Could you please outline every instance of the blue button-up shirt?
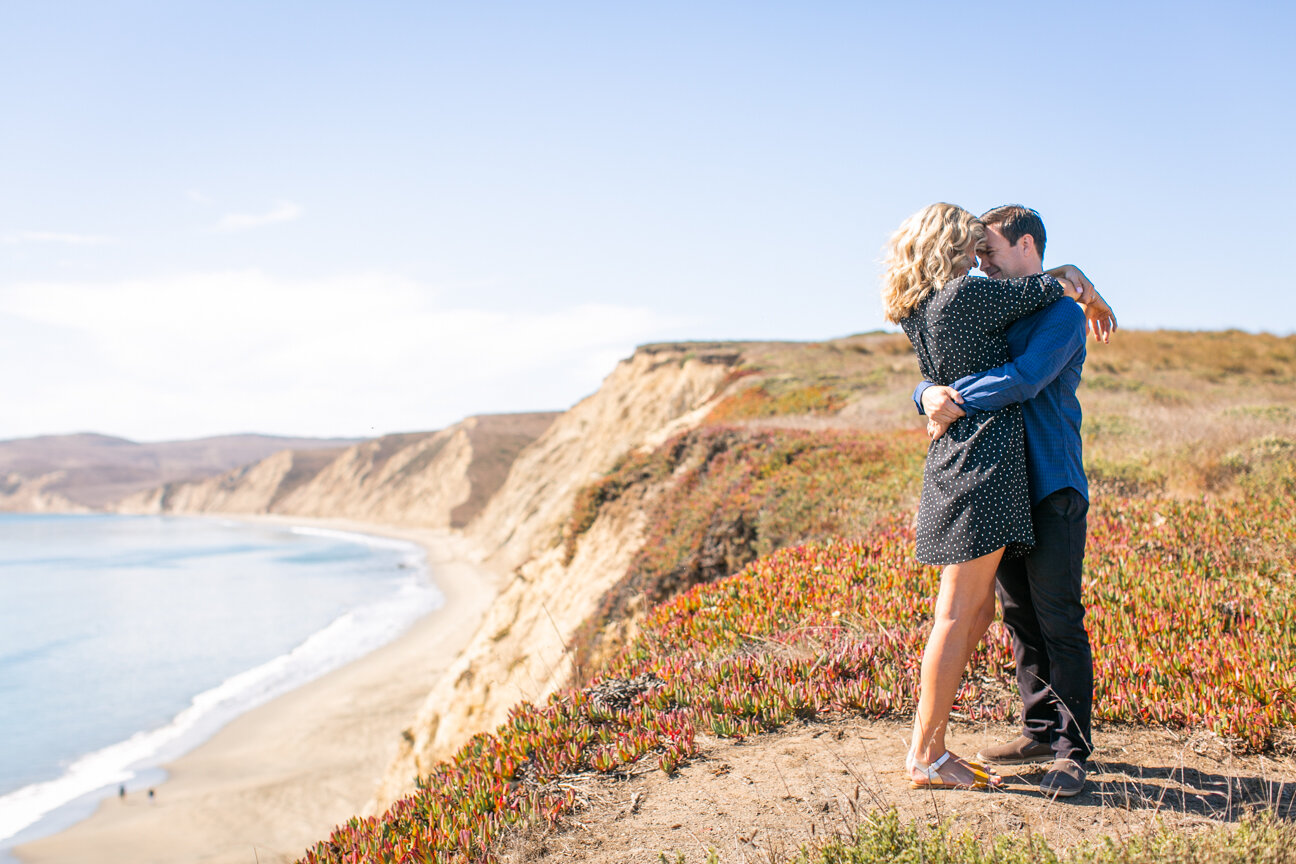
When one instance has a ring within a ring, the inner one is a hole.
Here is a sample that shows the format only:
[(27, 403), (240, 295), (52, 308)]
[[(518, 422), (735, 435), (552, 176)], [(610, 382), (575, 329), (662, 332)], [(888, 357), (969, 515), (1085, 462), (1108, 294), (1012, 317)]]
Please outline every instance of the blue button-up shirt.
[[(1082, 414), (1076, 393), (1086, 355), (1084, 313), (1076, 303), (1063, 299), (1032, 315), (1015, 322), (1005, 331), (1012, 361), (982, 374), (962, 378), (951, 385), (964, 397), (963, 409), (969, 414), (997, 410), (1015, 402), (1022, 403), (1025, 432), (1025, 450), (1033, 504), (1054, 492), (1072, 486), (1088, 499), (1087, 480), (1083, 468), (1081, 430)], [(919, 413), (924, 413), (920, 397), (932, 382), (923, 381), (913, 393)]]

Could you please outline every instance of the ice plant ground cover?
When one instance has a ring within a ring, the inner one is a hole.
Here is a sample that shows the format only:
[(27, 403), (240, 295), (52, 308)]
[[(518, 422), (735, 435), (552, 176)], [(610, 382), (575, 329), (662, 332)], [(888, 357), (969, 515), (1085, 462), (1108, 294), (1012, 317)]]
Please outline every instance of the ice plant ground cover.
[(603, 597), (597, 610), (572, 639), (578, 676), (585, 681), (621, 643), (621, 626), (646, 604), (653, 606), (692, 586), (733, 574), (760, 556), (789, 545), (837, 536), (861, 536), (880, 520), (915, 503), (922, 469), (925, 438), (920, 431), (881, 434), (839, 430), (753, 429), (711, 427), (676, 436), (651, 453), (633, 456), (579, 494), (565, 535), (570, 548), (594, 522), (603, 506), (634, 491), (665, 487), (647, 506), (648, 525), (645, 540), (626, 573)]
[[(577, 804), (571, 779), (651, 764), (669, 773), (695, 752), (694, 735), (755, 736), (799, 718), (904, 715), (913, 709), (918, 663), (936, 583), (936, 571), (913, 562), (908, 513), (883, 520), (865, 538), (828, 540), (775, 551), (730, 577), (695, 587), (651, 610), (636, 638), (594, 677), (594, 687), (556, 692), (544, 705), (519, 704), (507, 723), (474, 739), (422, 781), (420, 790), (378, 818), (354, 819), (306, 854), (306, 862), (495, 860), (498, 844), (513, 827), (535, 821), (558, 822)], [(1213, 731), (1243, 749), (1290, 748), (1296, 720), (1296, 602), (1296, 495), (1290, 482), (1228, 501), (1105, 500), (1091, 514), (1086, 588), (1096, 665), (1096, 720)], [(965, 679), (956, 710), (968, 718), (1008, 719), (1014, 711), (1011, 657), (1004, 631), (996, 624)]]

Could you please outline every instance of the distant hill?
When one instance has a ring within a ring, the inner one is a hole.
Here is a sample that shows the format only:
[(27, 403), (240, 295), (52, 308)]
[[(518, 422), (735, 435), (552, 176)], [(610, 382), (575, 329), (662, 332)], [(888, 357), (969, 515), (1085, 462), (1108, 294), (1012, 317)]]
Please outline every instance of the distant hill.
[(94, 433), (83, 433), (0, 441), (0, 510), (61, 510), (95, 508), (128, 495), (170, 483), (215, 476), (283, 450), (338, 452), (362, 439), (284, 437), (253, 434), (232, 435), (180, 441), (145, 443)]

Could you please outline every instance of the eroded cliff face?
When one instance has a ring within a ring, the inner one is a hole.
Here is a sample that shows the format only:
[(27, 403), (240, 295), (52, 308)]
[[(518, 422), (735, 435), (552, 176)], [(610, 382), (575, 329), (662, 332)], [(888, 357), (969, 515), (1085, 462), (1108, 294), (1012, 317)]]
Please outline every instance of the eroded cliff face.
[(426, 699), (370, 809), (381, 809), (414, 789), (415, 778), (455, 751), (469, 736), (505, 722), (509, 708), (521, 700), (539, 701), (568, 681), (572, 671), (569, 644), (578, 627), (594, 612), (601, 597), (624, 574), (643, 541), (645, 501), (626, 499), (601, 509), (597, 520), (581, 537), (569, 563), (564, 563), (563, 532), (578, 490), (607, 472), (628, 452), (698, 423), (712, 405), (739, 355), (730, 347), (681, 345), (644, 347), (618, 365), (599, 390), (563, 415), (513, 462), (507, 480), (465, 532), (489, 565), (512, 574), (474, 638)]
[(114, 504), (111, 509), (121, 513), (138, 514), (246, 513), (251, 514), (268, 513), (280, 490), (313, 461), (326, 462), (328, 457), (312, 461), (312, 454), (286, 450), (274, 454), (254, 463), (218, 476), (195, 481), (170, 483), (160, 487), (131, 495)]
[(653, 438), (697, 422), (740, 354), (728, 346), (691, 346), (686, 344), (640, 347), (633, 356), (620, 362), (598, 391), (566, 412), (513, 462), (506, 482), (466, 530), (468, 537), (486, 552), (490, 564), (509, 570), (540, 555), (559, 542), (562, 524), (567, 519), (575, 492), (610, 469), (623, 455)]
[(555, 413), (474, 416), (437, 432), (388, 435), (341, 450), (286, 450), (220, 476), (187, 483), (174, 483), (126, 498), (113, 508), (125, 513), (189, 513), (273, 514), (352, 519), (374, 523), (439, 528), (461, 527), (504, 482), (505, 472), (515, 455), (552, 424)]
[(58, 484), (63, 478), (64, 472), (58, 471), (34, 477), (27, 477), (11, 472), (0, 475), (0, 512), (57, 513), (72, 513), (87, 512), (89, 508), (74, 502), (49, 488)]
[(385, 436), (349, 449), (310, 479), (286, 494), (276, 503), (275, 512), (314, 517), (348, 518), (380, 523), (449, 528), (450, 512), (470, 494), (466, 470), (474, 455), (465, 428), (475, 421), (468, 420), (433, 434)]

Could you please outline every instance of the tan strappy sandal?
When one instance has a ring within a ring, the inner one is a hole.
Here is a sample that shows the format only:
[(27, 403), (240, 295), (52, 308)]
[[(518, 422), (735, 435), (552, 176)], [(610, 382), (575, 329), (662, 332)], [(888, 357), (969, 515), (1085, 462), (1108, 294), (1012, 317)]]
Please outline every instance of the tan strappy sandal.
[(912, 750), (906, 757), (906, 767), (911, 771), (915, 768), (926, 776), (926, 781), (922, 782), (911, 779), (910, 788), (919, 789), (987, 790), (993, 788), (990, 775), (981, 764), (964, 760), (976, 778), (973, 783), (951, 783), (944, 780), (938, 772), (940, 767), (950, 760), (952, 754), (947, 750), (934, 762), (929, 765), (918, 760)]

